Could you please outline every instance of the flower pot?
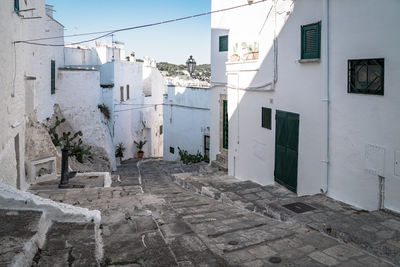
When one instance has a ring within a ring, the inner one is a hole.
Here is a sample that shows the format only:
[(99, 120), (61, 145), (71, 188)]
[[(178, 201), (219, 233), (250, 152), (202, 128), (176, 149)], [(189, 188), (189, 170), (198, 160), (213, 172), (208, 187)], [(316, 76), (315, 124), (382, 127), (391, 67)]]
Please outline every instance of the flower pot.
[(236, 62), (240, 60), (240, 56), (238, 54), (234, 54), (230, 56), (230, 61), (232, 62)]
[(141, 151), (137, 152), (138, 159), (139, 158), (143, 158), (144, 154), (144, 152), (142, 151)]
[(244, 60), (257, 60), (259, 57), (259, 52), (250, 52), (244, 55), (242, 56), (244, 56)]
[(120, 166), (121, 164), (121, 160), (118, 156), (116, 159), (116, 166)]

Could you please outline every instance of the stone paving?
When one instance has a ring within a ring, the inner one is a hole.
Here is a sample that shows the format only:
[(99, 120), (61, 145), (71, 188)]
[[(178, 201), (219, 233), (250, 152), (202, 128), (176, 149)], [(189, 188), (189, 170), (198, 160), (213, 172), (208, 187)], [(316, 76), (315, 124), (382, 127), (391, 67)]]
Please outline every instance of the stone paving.
[[(179, 162), (168, 162), (153, 159), (140, 162), (140, 174), (137, 168), (137, 160), (125, 161), (115, 174), (111, 188), (94, 188), (55, 190), (41, 190), (37, 187), (33, 192), (43, 197), (70, 204), (100, 210), (102, 215), (101, 226), (101, 234), (103, 242), (103, 255), (101, 265), (106, 266), (335, 266), (393, 266), (390, 262), (374, 256), (363, 249), (340, 241), (291, 218), (289, 213), (285, 221), (255, 213), (249, 206), (260, 199), (244, 198), (245, 195), (258, 193), (263, 198), (274, 192), (272, 196), (293, 197), (281, 188), (261, 191), (247, 190), (254, 188), (249, 182), (240, 184), (242, 188), (237, 200), (229, 199), (222, 191), (222, 187), (230, 188), (228, 184), (206, 190), (208, 195), (219, 196), (218, 200), (195, 193), (172, 182), (172, 175), (191, 172), (194, 178), (200, 174), (207, 178), (215, 174), (213, 170), (209, 170), (205, 164), (185, 165)], [(92, 242), (82, 236), (83, 240), (72, 238), (79, 243), (61, 248), (74, 259), (70, 266), (83, 266), (88, 260), (95, 264), (93, 257), (74, 253), (75, 249), (85, 242)], [(194, 180), (186, 186), (195, 190), (204, 182)], [(56, 233), (63, 233), (67, 226), (52, 229)], [(395, 227), (396, 223), (389, 220), (385, 221), (386, 227)], [(51, 246), (47, 244), (43, 247), (46, 252)], [(40, 264), (41, 255), (37, 255)], [(224, 192), (233, 192), (228, 189)], [(226, 199), (222, 201), (221, 196)]]
[[(322, 195), (318, 195), (298, 197), (293, 193), (279, 185), (262, 186), (250, 181), (241, 181), (222, 173), (203, 172), (198, 174), (190, 173), (174, 174), (173, 179), (182, 186), (199, 193), (205, 194), (223, 202), (254, 211), (260, 214), (281, 220), (300, 224), (315, 230), (339, 239), (345, 243), (350, 243), (371, 253), (396, 264), (400, 266), (400, 217), (390, 212), (378, 211), (369, 212), (357, 209), (351, 206)], [(284, 207), (284, 205), (298, 202), (306, 204), (316, 209), (302, 213), (296, 213)]]

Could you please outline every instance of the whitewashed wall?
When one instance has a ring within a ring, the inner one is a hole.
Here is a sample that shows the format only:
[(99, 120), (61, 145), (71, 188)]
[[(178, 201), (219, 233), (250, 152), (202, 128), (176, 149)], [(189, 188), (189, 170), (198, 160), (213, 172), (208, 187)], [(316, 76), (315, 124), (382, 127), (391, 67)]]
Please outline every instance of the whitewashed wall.
[[(63, 62), (63, 38), (47, 41), (51, 44), (60, 44), (60, 47), (47, 48), (21, 43), (12, 42), (48, 36), (63, 35), (63, 26), (45, 13), (45, 0), (33, 0), (28, 2), (20, 1), (20, 10), (33, 8), (33, 11), (19, 13), (14, 12), (13, 1), (4, 1), (0, 3), (1, 16), (0, 31), (4, 42), (1, 46), (0, 52), (1, 64), (0, 70), (1, 76), (1, 94), (0, 111), (2, 115), (0, 141), (0, 164), (3, 169), (0, 180), (22, 189), (26, 189), (28, 185), (25, 179), (24, 161), (25, 139), (25, 115), (33, 114), (36, 110), (38, 119), (42, 120), (51, 115), (55, 97), (50, 94), (50, 60), (56, 60), (56, 66), (62, 66)], [(17, 182), (17, 165), (16, 158), (18, 154), (19, 160), (19, 170), (20, 178)], [(42, 17), (35, 19), (23, 19), (22, 15), (26, 18), (35, 17)], [(19, 146), (17, 150), (14, 142), (18, 140)]]
[[(365, 148), (367, 144), (377, 145), (385, 150), (383, 173), (386, 181), (386, 188), (385, 207), (400, 212), (400, 172), (395, 176), (395, 150), (400, 151), (400, 126), (399, 122), (400, 112), (400, 93), (399, 89), (400, 77), (400, 35), (396, 34), (400, 23), (400, 2), (395, 0), (388, 0), (383, 3), (371, 0), (364, 1), (358, 0), (348, 1), (330, 1), (330, 81), (331, 103), (331, 161), (329, 194), (333, 197), (366, 209), (377, 209), (379, 200), (379, 183), (378, 176), (368, 173), (365, 169)], [(347, 93), (347, 59), (365, 59), (367, 58), (385, 58), (385, 67), (384, 96), (378, 96)]]
[[(298, 171), (298, 195), (319, 193), (323, 179), (322, 170), (323, 138), (322, 63), (299, 63), (300, 53), (300, 26), (320, 21), (322, 20), (322, 1), (298, 0), (296, 1), (278, 1), (276, 20), (272, 2), (252, 6), (240, 10), (240, 14), (232, 13), (213, 15), (212, 22), (212, 80), (218, 82), (227, 77), (228, 88), (229, 140), (229, 173), (241, 179), (250, 179), (263, 184), (274, 184), (275, 132), (275, 123), (273, 119), (272, 130), (261, 129), (261, 107), (268, 107), (273, 109), (272, 119), (277, 109), (300, 114), (299, 154)], [(378, 208), (379, 194), (378, 176), (369, 174), (365, 169), (365, 144), (379, 145), (385, 149), (386, 207), (396, 211), (400, 210), (400, 197), (396, 193), (400, 188), (400, 179), (395, 174), (395, 151), (399, 149), (399, 140), (400, 127), (395, 123), (400, 111), (397, 104), (399, 95), (395, 88), (399, 74), (399, 57), (397, 52), (400, 42), (399, 36), (394, 34), (399, 21), (397, 14), (400, 9), (398, 1), (387, 1), (384, 6), (374, 1), (355, 1), (330, 1), (329, 19), (330, 27), (329, 51), (330, 87), (331, 96), (330, 103), (330, 166), (328, 195), (359, 207), (371, 210)], [(356, 95), (347, 93), (347, 60), (357, 58), (378, 58), (385, 57), (385, 96)], [(232, 54), (232, 43), (244, 38), (258, 38), (260, 46), (260, 60), (253, 62), (226, 64), (227, 75), (224, 75), (221, 63), (224, 52), (218, 52), (218, 39), (220, 28), (229, 31), (229, 50), (228, 55)], [(221, 89), (215, 88), (212, 94), (212, 130), (211, 135), (212, 157), (219, 152), (219, 146), (214, 139), (219, 139), (219, 96)], [(244, 88), (258, 86), (274, 80), (274, 51), (273, 46), (274, 30), (277, 37), (278, 58), (277, 79), (276, 86), (265, 87), (265, 92), (239, 91), (233, 88), (239, 87)], [(243, 4), (248, 1), (221, 1), (213, 1), (213, 9)], [(365, 17), (383, 19), (370, 19), (365, 26)], [(244, 28), (243, 20), (247, 21), (246, 27), (251, 29)], [(375, 36), (371, 41), (371, 30)]]
[[(136, 150), (133, 141), (137, 139), (138, 131), (141, 126), (141, 110), (136, 108), (142, 104), (141, 94), (142, 88), (142, 63), (120, 61), (115, 61), (106, 64), (113, 65), (114, 74), (113, 103), (113, 130), (114, 146), (121, 142), (123, 143), (126, 148), (124, 158), (133, 158), (136, 154)], [(124, 101), (120, 102), (120, 87), (124, 86)], [(130, 99), (126, 100), (126, 87), (128, 84), (130, 88)]]
[(65, 57), (64, 58), (64, 65), (68, 66), (85, 65), (100, 65), (102, 64), (95, 48), (85, 47), (76, 46), (72, 47), (65, 47), (64, 50)]
[[(210, 135), (210, 90), (206, 88), (176, 87), (173, 85), (168, 85), (168, 94), (164, 100), (164, 160), (179, 160), (178, 146), (192, 154), (196, 154), (198, 150), (204, 156), (204, 134)], [(174, 148), (174, 154), (170, 153), (170, 147)]]
[(163, 97), (166, 92), (166, 85), (163, 77), (157, 68), (155, 61), (145, 58), (143, 65), (143, 92), (151, 92), (151, 96), (144, 96), (144, 105), (147, 107), (142, 110), (143, 114), (143, 120), (146, 126), (146, 132), (143, 136), (147, 141), (144, 152), (145, 152), (145, 156), (154, 157), (163, 157), (163, 144), (164, 134), (160, 132), (160, 126), (163, 127)]
[(100, 87), (100, 75), (99, 71), (78, 70), (60, 69), (58, 75), (59, 85), (59, 89), (57, 93), (57, 101), (65, 117), (75, 131), (83, 131), (82, 141), (86, 144), (104, 148), (110, 160), (111, 167), (115, 169), (116, 165), (114, 153), (114, 146), (108, 126), (109, 122), (101, 113), (97, 106), (103, 102), (102, 95), (102, 90)]

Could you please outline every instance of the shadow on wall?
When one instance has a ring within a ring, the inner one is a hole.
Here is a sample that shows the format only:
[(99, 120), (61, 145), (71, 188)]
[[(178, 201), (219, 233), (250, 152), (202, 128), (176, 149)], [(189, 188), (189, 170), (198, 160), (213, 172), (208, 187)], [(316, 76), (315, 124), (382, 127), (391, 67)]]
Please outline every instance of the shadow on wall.
[[(321, 181), (320, 174), (322, 147), (321, 139), (322, 133), (321, 114), (322, 110), (320, 102), (322, 80), (305, 79), (302, 77), (322, 77), (321, 64), (300, 64), (300, 26), (311, 23), (321, 21), (320, 17), (314, 19), (313, 14), (304, 19), (305, 10), (297, 10), (297, 5), (295, 1), (290, 7), (291, 12), (280, 14), (278, 21), (281, 26), (274, 28), (275, 12), (269, 12), (258, 36), (259, 42), (259, 59), (235, 62), (230, 61), (226, 63), (228, 101), (229, 135), (229, 174), (243, 180), (253, 180), (262, 184), (274, 184), (274, 176), (276, 153), (275, 140), (276, 130), (275, 118), (276, 110), (280, 110), (300, 114), (300, 133), (298, 137), (299, 149), (304, 149), (304, 143), (310, 147), (307, 156), (297, 158), (302, 165), (298, 170), (297, 163), (293, 161), (293, 166), (281, 166), (284, 170), (292, 168), (292, 171), (299, 174), (300, 180), (304, 184), (294, 189), (301, 193), (318, 193)], [(269, 129), (262, 126), (262, 108), (270, 109), (269, 118), (271, 125)], [(304, 167), (313, 166), (307, 171)], [(305, 125), (312, 126), (309, 128), (302, 127)], [(300, 154), (305, 151), (296, 151)]]

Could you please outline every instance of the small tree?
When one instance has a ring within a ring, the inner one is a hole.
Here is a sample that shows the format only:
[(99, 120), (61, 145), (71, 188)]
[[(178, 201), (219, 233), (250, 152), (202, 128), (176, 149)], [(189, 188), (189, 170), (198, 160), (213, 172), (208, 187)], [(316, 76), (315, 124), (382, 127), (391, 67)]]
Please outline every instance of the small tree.
[(134, 141), (134, 145), (135, 144), (137, 148), (139, 153), (143, 153), (142, 148), (143, 150), (144, 145), (148, 142), (146, 140), (142, 141), (141, 139), (139, 142)]

